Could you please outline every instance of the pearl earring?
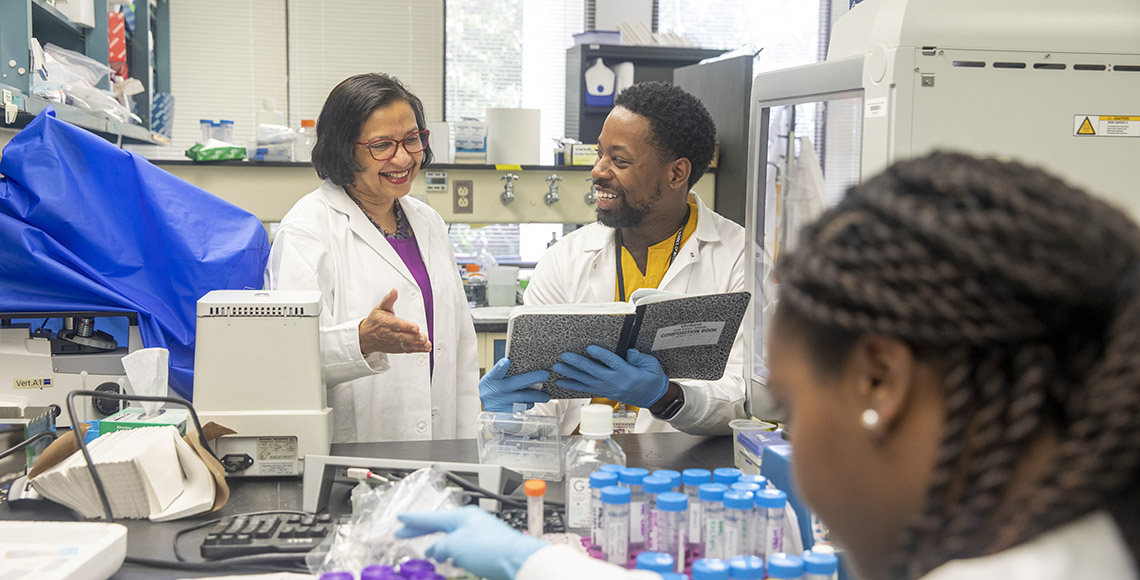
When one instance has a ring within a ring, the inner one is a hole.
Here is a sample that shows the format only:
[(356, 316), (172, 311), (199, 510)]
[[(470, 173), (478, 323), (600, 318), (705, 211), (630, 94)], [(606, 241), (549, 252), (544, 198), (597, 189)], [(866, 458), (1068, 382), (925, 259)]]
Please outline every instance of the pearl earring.
[(879, 416), (876, 410), (870, 409), (866, 409), (861, 415), (860, 419), (863, 427), (869, 430), (875, 429), (878, 425), (879, 421)]

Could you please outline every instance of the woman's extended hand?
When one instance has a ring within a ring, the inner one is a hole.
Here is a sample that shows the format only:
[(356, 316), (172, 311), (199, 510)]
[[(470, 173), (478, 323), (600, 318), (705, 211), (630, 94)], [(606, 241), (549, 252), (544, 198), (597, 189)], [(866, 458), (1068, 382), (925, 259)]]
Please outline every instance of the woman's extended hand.
[(393, 306), (397, 298), (397, 291), (393, 288), (359, 325), (359, 341), (362, 355), (367, 356), (374, 352), (395, 353), (431, 352), (432, 345), (426, 334), (422, 333), (416, 324), (396, 317), (394, 313)]

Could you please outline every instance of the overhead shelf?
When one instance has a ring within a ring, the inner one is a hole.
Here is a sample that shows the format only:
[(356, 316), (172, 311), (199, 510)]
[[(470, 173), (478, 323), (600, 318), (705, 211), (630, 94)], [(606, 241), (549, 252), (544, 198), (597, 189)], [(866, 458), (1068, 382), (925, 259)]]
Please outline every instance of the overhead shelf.
[(27, 95), (11, 87), (0, 84), (0, 92), (3, 102), (13, 101), (19, 111), (14, 124), (0, 124), (4, 128), (22, 128), (49, 105), (54, 108), (58, 119), (89, 130), (111, 141), (116, 141), (120, 135), (125, 143), (169, 145), (169, 141), (165, 136), (138, 125), (118, 121), (103, 114), (70, 105), (55, 103), (34, 95)]

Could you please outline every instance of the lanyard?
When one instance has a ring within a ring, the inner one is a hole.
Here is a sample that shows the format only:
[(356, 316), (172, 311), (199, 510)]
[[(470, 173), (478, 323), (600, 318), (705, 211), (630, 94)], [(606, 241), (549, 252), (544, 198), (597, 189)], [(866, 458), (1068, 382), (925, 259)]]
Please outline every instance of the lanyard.
[[(624, 302), (626, 298), (622, 262), (622, 232), (621, 228), (617, 228), (615, 232), (616, 250), (616, 273), (619, 295), (619, 300)], [(680, 250), (684, 231), (688, 223), (691, 212), (691, 206), (687, 206), (686, 217), (682, 226), (676, 233), (673, 248), (665, 271), (667, 271)]]

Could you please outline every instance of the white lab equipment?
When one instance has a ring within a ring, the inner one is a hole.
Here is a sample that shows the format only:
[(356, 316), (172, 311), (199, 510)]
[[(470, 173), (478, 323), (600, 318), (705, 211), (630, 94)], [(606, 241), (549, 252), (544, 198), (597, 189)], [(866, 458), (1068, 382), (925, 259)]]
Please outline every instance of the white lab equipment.
[[(59, 311), (55, 312), (0, 312), (0, 407), (12, 408), (11, 416), (29, 418), (43, 412), (43, 408), (55, 405), (63, 411), (67, 394), (74, 390), (92, 390), (116, 393), (131, 392), (121, 360), (125, 355), (143, 348), (136, 315), (132, 312), (100, 311)], [(120, 411), (119, 401), (81, 396), (75, 399), (76, 411), (80, 420), (100, 419)], [(127, 345), (120, 345), (115, 336), (96, 328), (105, 322), (110, 329), (115, 325), (115, 319), (125, 319), (127, 331)], [(56, 419), (58, 425), (70, 425), (70, 419), (64, 410)], [(177, 396), (168, 390), (162, 395)]]
[(558, 419), (552, 416), (527, 413), (525, 403), (516, 403), (513, 412), (481, 412), (478, 416), (477, 448), (480, 464), (493, 464), (515, 471), (527, 478), (557, 481), (562, 478), (563, 470), (562, 443)]
[(215, 290), (198, 300), (195, 363), (194, 404), (202, 423), (212, 421), (237, 431), (215, 441), (215, 451), (230, 476), (286, 476), (301, 474), (305, 454), (329, 455), (332, 423), (321, 371), (318, 318), (320, 293), (316, 291), (258, 290)]
[(747, 238), (757, 243), (746, 277), (759, 301), (746, 322), (753, 339), (747, 357), (749, 410), (760, 418), (774, 408), (766, 390), (765, 315), (776, 299), (770, 271), (781, 249), (779, 234), (788, 232), (788, 178), (803, 174), (808, 157), (817, 157), (824, 182), (824, 206), (834, 204), (850, 186), (898, 161), (942, 149), (1013, 159), (1050, 169), (1070, 182), (1140, 214), (1133, 171), (1124, 170), (1140, 157), (1140, 116), (1134, 96), (1140, 93), (1140, 4), (1132, 0), (1110, 0), (1089, 4), (1050, 0), (963, 0), (950, 3), (939, 0), (864, 0), (835, 22), (825, 62), (756, 74), (752, 83), (748, 161)]

